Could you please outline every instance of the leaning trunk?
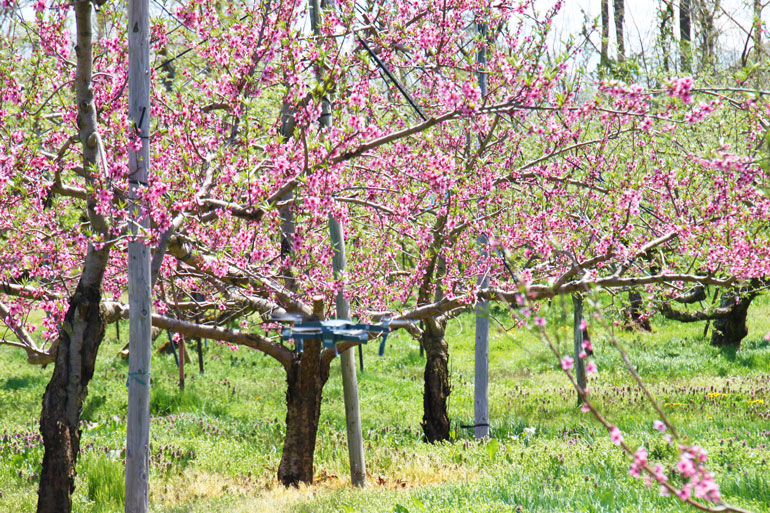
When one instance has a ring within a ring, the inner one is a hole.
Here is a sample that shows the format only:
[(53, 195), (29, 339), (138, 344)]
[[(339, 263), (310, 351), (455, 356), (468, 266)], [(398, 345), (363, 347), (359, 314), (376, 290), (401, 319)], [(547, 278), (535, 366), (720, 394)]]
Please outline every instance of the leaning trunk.
[(306, 341), (303, 353), (292, 362), (287, 373), (287, 402), (286, 433), (283, 451), (277, 477), (284, 486), (297, 486), (300, 482), (310, 484), (313, 480), (313, 459), (319, 420), (323, 386), (328, 378), (329, 367), (321, 359), (320, 341)]
[(740, 298), (732, 294), (726, 293), (721, 296), (720, 306), (724, 308), (734, 305), (729, 315), (722, 316), (714, 321), (711, 341), (711, 345), (721, 347), (728, 347), (739, 349), (742, 340), (748, 333), (748, 329), (746, 325), (747, 311), (754, 296), (750, 294)]
[(450, 425), (447, 409), (447, 402), (450, 392), (448, 364), (448, 345), (445, 339), (445, 322), (430, 319), (426, 324), (421, 339), (426, 355), (426, 363), (424, 377), (424, 412), (422, 426), (427, 441), (431, 443), (449, 439)]
[[(80, 446), (79, 421), (89, 382), (93, 375), (97, 352), (105, 333), (105, 322), (100, 308), (102, 282), (109, 255), (109, 245), (98, 249), (89, 243), (80, 280), (74, 294), (69, 301), (69, 308), (59, 332), (58, 346), (54, 371), (43, 397), (40, 427), (45, 451), (42, 465), (37, 509), (38, 513), (69, 513), (76, 472), (76, 462)], [(97, 130), (97, 121), (93, 89), (91, 84), (93, 55), (91, 22), (92, 10), (91, 2), (75, 2), (77, 44), (76, 48), (77, 64), (75, 75), (76, 102), (78, 111), (77, 122), (82, 149), (82, 159), (86, 185), (93, 188), (94, 182), (91, 172), (97, 165), (100, 142)], [(104, 217), (96, 212), (96, 198), (90, 197), (87, 201), (87, 212), (91, 229), (106, 238), (109, 228)]]
[(101, 283), (107, 259), (107, 250), (90, 250), (85, 264), (87, 270), (96, 270), (92, 273), (85, 272), (72, 298), (60, 333), (54, 371), (43, 397), (40, 427), (44, 445), (44, 455), (40, 480), (37, 513), (69, 513), (71, 509), (71, 495), (74, 490), (77, 457), (79, 452), (81, 433), (79, 427), (82, 406), (87, 394), (87, 386), (93, 375), (97, 352), (104, 335), (106, 326), (100, 310), (101, 294)]

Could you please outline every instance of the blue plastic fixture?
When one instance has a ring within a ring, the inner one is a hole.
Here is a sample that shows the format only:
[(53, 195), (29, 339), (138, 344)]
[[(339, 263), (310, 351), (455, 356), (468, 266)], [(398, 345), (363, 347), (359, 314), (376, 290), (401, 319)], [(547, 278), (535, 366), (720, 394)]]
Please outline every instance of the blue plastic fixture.
[(368, 343), (371, 332), (379, 332), (383, 334), (379, 349), (379, 355), (384, 356), (385, 345), (390, 328), (390, 320), (385, 320), (379, 325), (355, 323), (349, 320), (341, 319), (333, 319), (324, 321), (309, 321), (282, 328), (281, 339), (286, 341), (291, 339), (295, 340), (297, 351), (301, 353), (304, 349), (304, 340), (321, 339), (324, 348), (334, 349), (335, 356), (339, 354), (337, 350), (337, 343), (344, 341), (358, 342), (363, 344)]

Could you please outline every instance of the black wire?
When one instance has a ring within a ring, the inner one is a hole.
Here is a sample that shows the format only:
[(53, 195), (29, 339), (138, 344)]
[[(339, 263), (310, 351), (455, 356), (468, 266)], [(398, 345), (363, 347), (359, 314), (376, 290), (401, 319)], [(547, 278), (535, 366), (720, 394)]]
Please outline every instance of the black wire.
[(417, 105), (408, 92), (400, 82), (390, 71), (385, 64), (360, 36), (356, 36), (359, 42), (373, 59), (377, 65), (397, 88), (408, 102), (421, 118), (423, 121), (427, 121), (427, 117), (419, 106)]

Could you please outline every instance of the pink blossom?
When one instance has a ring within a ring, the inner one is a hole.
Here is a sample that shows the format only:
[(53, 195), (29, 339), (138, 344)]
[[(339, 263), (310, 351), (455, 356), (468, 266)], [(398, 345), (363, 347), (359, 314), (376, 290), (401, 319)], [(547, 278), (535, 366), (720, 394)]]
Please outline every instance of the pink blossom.
[(535, 325), (536, 325), (540, 327), (545, 327), (546, 325), (546, 321), (544, 318), (540, 317), (535, 317), (534, 320)]
[(663, 433), (667, 430), (666, 424), (659, 420), (655, 420), (654, 422), (653, 420), (653, 427), (660, 432)]
[(685, 501), (686, 501), (691, 498), (692, 493), (691, 486), (690, 484), (686, 484), (681, 490), (677, 490), (676, 493), (680, 500)]
[(587, 362), (585, 369), (586, 370), (586, 374), (589, 375), (594, 374), (598, 372), (598, 369), (596, 363), (592, 360)]
[(615, 426), (611, 426), (610, 433), (610, 438), (613, 444), (617, 445), (621, 445), (623, 441), (623, 437), (621, 431)]
[(562, 360), (561, 363), (561, 368), (564, 370), (569, 370), (573, 368), (574, 360), (573, 358), (568, 355), (565, 355)]
[(691, 90), (693, 85), (693, 81), (691, 77), (680, 78), (672, 79), (669, 83), (667, 89), (668, 96), (679, 98), (685, 103), (692, 103)]
[(648, 453), (644, 447), (640, 447), (635, 451), (634, 456), (634, 460), (629, 469), (629, 474), (635, 477), (639, 478), (644, 467), (647, 463), (648, 459)]
[(683, 453), (680, 458), (676, 465), (676, 468), (679, 473), (688, 478), (695, 474), (696, 470), (694, 465), (692, 459), (691, 455), (687, 453)]

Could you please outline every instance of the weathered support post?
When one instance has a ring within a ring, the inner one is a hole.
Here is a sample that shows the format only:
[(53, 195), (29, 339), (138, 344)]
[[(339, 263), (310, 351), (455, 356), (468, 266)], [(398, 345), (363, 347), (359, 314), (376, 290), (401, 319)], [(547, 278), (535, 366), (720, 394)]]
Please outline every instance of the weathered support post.
[[(573, 294), (572, 299), (573, 299), (574, 315), (573, 323), (575, 368), (576, 378), (578, 386), (584, 392), (586, 388), (586, 381), (585, 364), (584, 359), (579, 356), (584, 350), (583, 346), (584, 338), (584, 330), (582, 329), (583, 317), (583, 297), (579, 294)], [(581, 394), (578, 394), (578, 404), (582, 404), (583, 400)]]
[[(366, 474), (359, 400), (354, 351), (347, 349), (340, 356), (343, 385), (351, 478), (354, 487), (364, 487), (366, 483)], [(333, 247), (333, 271), (336, 280), (344, 280), (346, 263), (343, 226), (330, 214), (329, 223), (331, 239)], [(340, 289), (335, 299), (336, 305), (336, 316), (340, 319), (350, 319), (350, 306), (348, 301), (344, 296), (344, 289)], [(314, 35), (320, 35), (319, 25), (320, 19), (320, 0), (310, 0), (311, 18), (311, 27)], [(331, 126), (331, 105), (327, 98), (323, 98), (322, 104), (321, 125), (325, 127)]]
[(129, 81), (129, 119), (133, 122), (134, 135), (140, 139), (141, 145), (137, 151), (129, 144), (129, 205), (131, 222), (128, 229), (133, 238), (128, 245), (129, 327), (129, 358), (126, 460), (126, 494), (125, 513), (148, 513), (149, 472), (150, 380), (151, 356), (151, 298), (150, 253), (145, 232), (150, 229), (149, 218), (143, 211), (141, 203), (142, 192), (148, 185), (150, 166), (150, 85), (149, 36), (149, 0), (128, 0)]
[[(475, 358), (474, 379), (474, 433), (476, 438), (489, 437), (489, 410), (488, 399), (489, 377), (489, 301), (485, 300), (476, 304)], [(482, 68), (486, 62), (485, 44), (486, 34), (486, 27), (482, 24), (477, 24), (477, 31), (481, 38), (483, 43), (477, 54), (477, 62), (479, 66), (478, 79), (482, 97), (486, 96), (487, 90), (486, 75)], [(488, 236), (481, 232), (477, 237), (477, 244), (479, 248), (481, 259), (486, 260), (489, 254), (488, 247)], [(479, 287), (483, 289), (489, 287), (489, 278), (486, 272), (478, 278)]]
[[(354, 351), (351, 348), (343, 352), (340, 356), (343, 384), (351, 479), (354, 486), (364, 487), (366, 483), (366, 473), (359, 400)], [(345, 258), (344, 233), (343, 227), (330, 215), (329, 224), (334, 253), (333, 260), (333, 268), (336, 279), (344, 279), (346, 263)], [(349, 301), (344, 296), (344, 290), (339, 290), (335, 299), (337, 319), (350, 319), (350, 308)]]

